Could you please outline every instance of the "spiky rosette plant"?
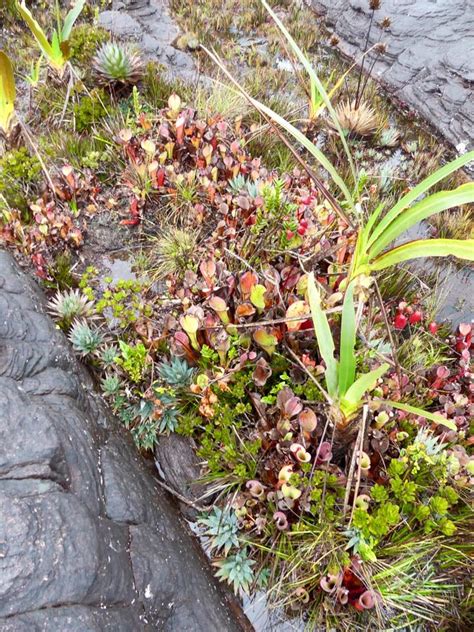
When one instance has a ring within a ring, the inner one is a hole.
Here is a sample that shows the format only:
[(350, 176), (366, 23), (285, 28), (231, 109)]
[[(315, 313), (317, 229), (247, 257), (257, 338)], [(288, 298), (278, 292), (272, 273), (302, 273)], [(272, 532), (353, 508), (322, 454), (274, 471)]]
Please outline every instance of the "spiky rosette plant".
[(97, 353), (97, 352), (104, 341), (102, 334), (95, 328), (91, 328), (89, 324), (84, 320), (75, 320), (69, 333), (69, 338), (75, 351), (84, 356)]
[(348, 100), (339, 104), (336, 108), (336, 115), (343, 130), (351, 134), (358, 136), (368, 136), (372, 134), (376, 131), (378, 125), (376, 111), (364, 101), (357, 104), (353, 101)]
[(92, 61), (93, 68), (99, 80), (104, 83), (136, 84), (142, 78), (144, 70), (143, 60), (138, 52), (126, 46), (112, 42), (108, 42), (103, 44), (96, 54)]
[(67, 329), (69, 328), (74, 319), (89, 317), (93, 311), (94, 303), (77, 289), (61, 292), (60, 290), (48, 303), (48, 311), (58, 322), (61, 327)]
[(179, 387), (183, 387), (189, 384), (194, 373), (194, 369), (188, 366), (187, 362), (177, 357), (173, 357), (170, 362), (161, 362), (158, 367), (158, 372), (160, 376), (165, 382), (171, 386)]

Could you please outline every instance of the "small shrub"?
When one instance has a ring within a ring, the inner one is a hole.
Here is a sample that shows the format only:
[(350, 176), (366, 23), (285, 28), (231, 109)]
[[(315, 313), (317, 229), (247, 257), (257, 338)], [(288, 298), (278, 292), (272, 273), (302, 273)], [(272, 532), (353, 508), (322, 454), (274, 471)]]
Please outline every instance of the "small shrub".
[(78, 102), (74, 103), (73, 108), (73, 112), (76, 128), (78, 132), (88, 130), (108, 114), (108, 107), (110, 103), (110, 97), (103, 89), (95, 88), (89, 94), (82, 96)]
[(29, 154), (26, 148), (22, 147), (7, 152), (0, 160), (0, 208), (2, 205), (2, 197), (7, 206), (18, 209), (23, 213), (27, 212), (29, 199), (37, 193), (40, 180), (41, 170), (41, 166), (37, 158)]

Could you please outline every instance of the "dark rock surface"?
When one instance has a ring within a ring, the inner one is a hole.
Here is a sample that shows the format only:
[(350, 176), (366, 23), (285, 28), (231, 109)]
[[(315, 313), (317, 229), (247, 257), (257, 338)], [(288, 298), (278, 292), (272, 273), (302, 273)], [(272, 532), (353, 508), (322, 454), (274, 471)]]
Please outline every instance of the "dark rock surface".
[[(377, 25), (386, 16), (391, 18), (392, 24), (385, 33), (377, 26), (372, 30), (370, 45), (383, 40), (388, 46), (387, 52), (376, 64), (374, 74), (390, 87), (399, 99), (406, 102), (426, 119), (453, 145), (465, 144), (467, 149), (474, 147), (474, 0), (383, 0), (381, 9), (374, 14)], [(328, 24), (340, 39), (340, 48), (352, 57), (357, 57), (363, 48), (370, 15), (368, 0), (305, 0), (319, 13), (324, 15)]]
[(9, 255), (0, 250), (0, 632), (136, 632), (144, 630), (231, 632), (243, 629), (233, 615), (224, 590), (216, 583), (199, 547), (182, 522), (176, 508), (156, 482), (122, 428), (95, 393), (91, 378), (69, 349), (67, 341), (44, 312), (44, 299), (34, 283), (21, 273)]

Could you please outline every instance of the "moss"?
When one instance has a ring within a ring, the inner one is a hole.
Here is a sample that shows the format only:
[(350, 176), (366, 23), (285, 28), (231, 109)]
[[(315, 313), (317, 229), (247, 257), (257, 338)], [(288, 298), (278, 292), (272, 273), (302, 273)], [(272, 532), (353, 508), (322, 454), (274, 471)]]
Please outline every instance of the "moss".
[(104, 29), (88, 24), (80, 24), (74, 29), (71, 35), (70, 42), (71, 58), (78, 64), (87, 68), (90, 64), (98, 48), (105, 42), (110, 41), (110, 34)]
[(73, 112), (76, 130), (79, 132), (90, 129), (96, 123), (108, 115), (108, 107), (110, 104), (110, 97), (106, 91), (100, 88), (95, 88), (73, 105)]
[(25, 213), (27, 212), (29, 199), (36, 189), (40, 181), (41, 166), (37, 158), (29, 154), (25, 147), (8, 151), (0, 160), (0, 205), (5, 204), (12, 208), (16, 208)]

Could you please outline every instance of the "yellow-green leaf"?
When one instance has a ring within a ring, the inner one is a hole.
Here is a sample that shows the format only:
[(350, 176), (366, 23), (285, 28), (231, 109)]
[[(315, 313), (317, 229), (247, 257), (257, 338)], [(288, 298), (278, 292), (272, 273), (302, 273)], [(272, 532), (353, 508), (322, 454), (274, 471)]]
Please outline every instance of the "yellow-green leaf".
[(351, 153), (346, 140), (344, 132), (324, 86), (318, 76), (308, 59), (291, 35), (277, 15), (265, 0), (260, 0), (275, 22), (282, 33), (288, 42), (292, 50), (310, 77), (312, 90), (317, 89), (330, 115), (334, 125), (337, 130), (347, 158), (354, 183), (354, 185), (357, 181), (356, 172)]
[(350, 387), (342, 398), (341, 401), (341, 408), (345, 414), (349, 414), (353, 412), (362, 405), (362, 400), (366, 393), (374, 388), (378, 379), (389, 369), (389, 363), (384, 363), (379, 367), (359, 377)]
[(342, 397), (354, 382), (356, 369), (355, 347), (356, 337), (356, 324), (355, 311), (353, 303), (354, 289), (354, 284), (350, 283), (346, 291), (344, 299), (341, 323), (340, 357), (338, 383), (340, 397)]
[(376, 271), (384, 269), (407, 260), (423, 257), (430, 257), (453, 256), (465, 260), (474, 261), (474, 239), (465, 240), (445, 239), (430, 239), (428, 240), (418, 240), (412, 241), (385, 252), (370, 263), (370, 269)]
[(53, 67), (60, 69), (64, 66), (65, 60), (61, 53), (59, 57), (49, 42), (47, 37), (40, 25), (34, 18), (30, 11), (26, 6), (24, 0), (20, 3), (17, 3), (17, 7), (20, 14), (27, 24), (46, 58)]
[(445, 418), (441, 415), (437, 413), (431, 413), (422, 409), (406, 404), (389, 400), (384, 400), (384, 403), (388, 404), (393, 407), (401, 410), (405, 412), (411, 413), (429, 420), (439, 425), (443, 425), (449, 429), (455, 431), (459, 430), (454, 422), (454, 421)]
[(375, 228), (369, 240), (370, 247), (384, 232), (393, 221), (418, 198), (435, 185), (442, 180), (458, 169), (474, 161), (474, 150), (459, 157), (453, 161), (445, 165), (431, 174), (415, 187), (401, 198), (392, 208)]
[(14, 111), (16, 94), (15, 81), (11, 62), (8, 56), (2, 51), (0, 51), (0, 127), (5, 133), (9, 131)]
[(451, 208), (474, 202), (474, 183), (468, 183), (458, 187), (454, 190), (442, 191), (434, 194), (424, 199), (402, 212), (387, 228), (373, 244), (369, 250), (369, 257), (370, 259), (379, 254), (382, 250), (406, 231), (413, 226), (431, 216)]
[(257, 284), (252, 287), (250, 294), (250, 300), (253, 305), (260, 311), (264, 310), (265, 305), (264, 295), (266, 291), (265, 285)]
[(317, 341), (320, 353), (326, 365), (325, 376), (327, 389), (330, 397), (336, 398), (338, 389), (338, 363), (334, 356), (335, 348), (331, 330), (325, 313), (322, 309), (320, 295), (315, 283), (314, 274), (310, 273), (308, 276), (308, 297)]

